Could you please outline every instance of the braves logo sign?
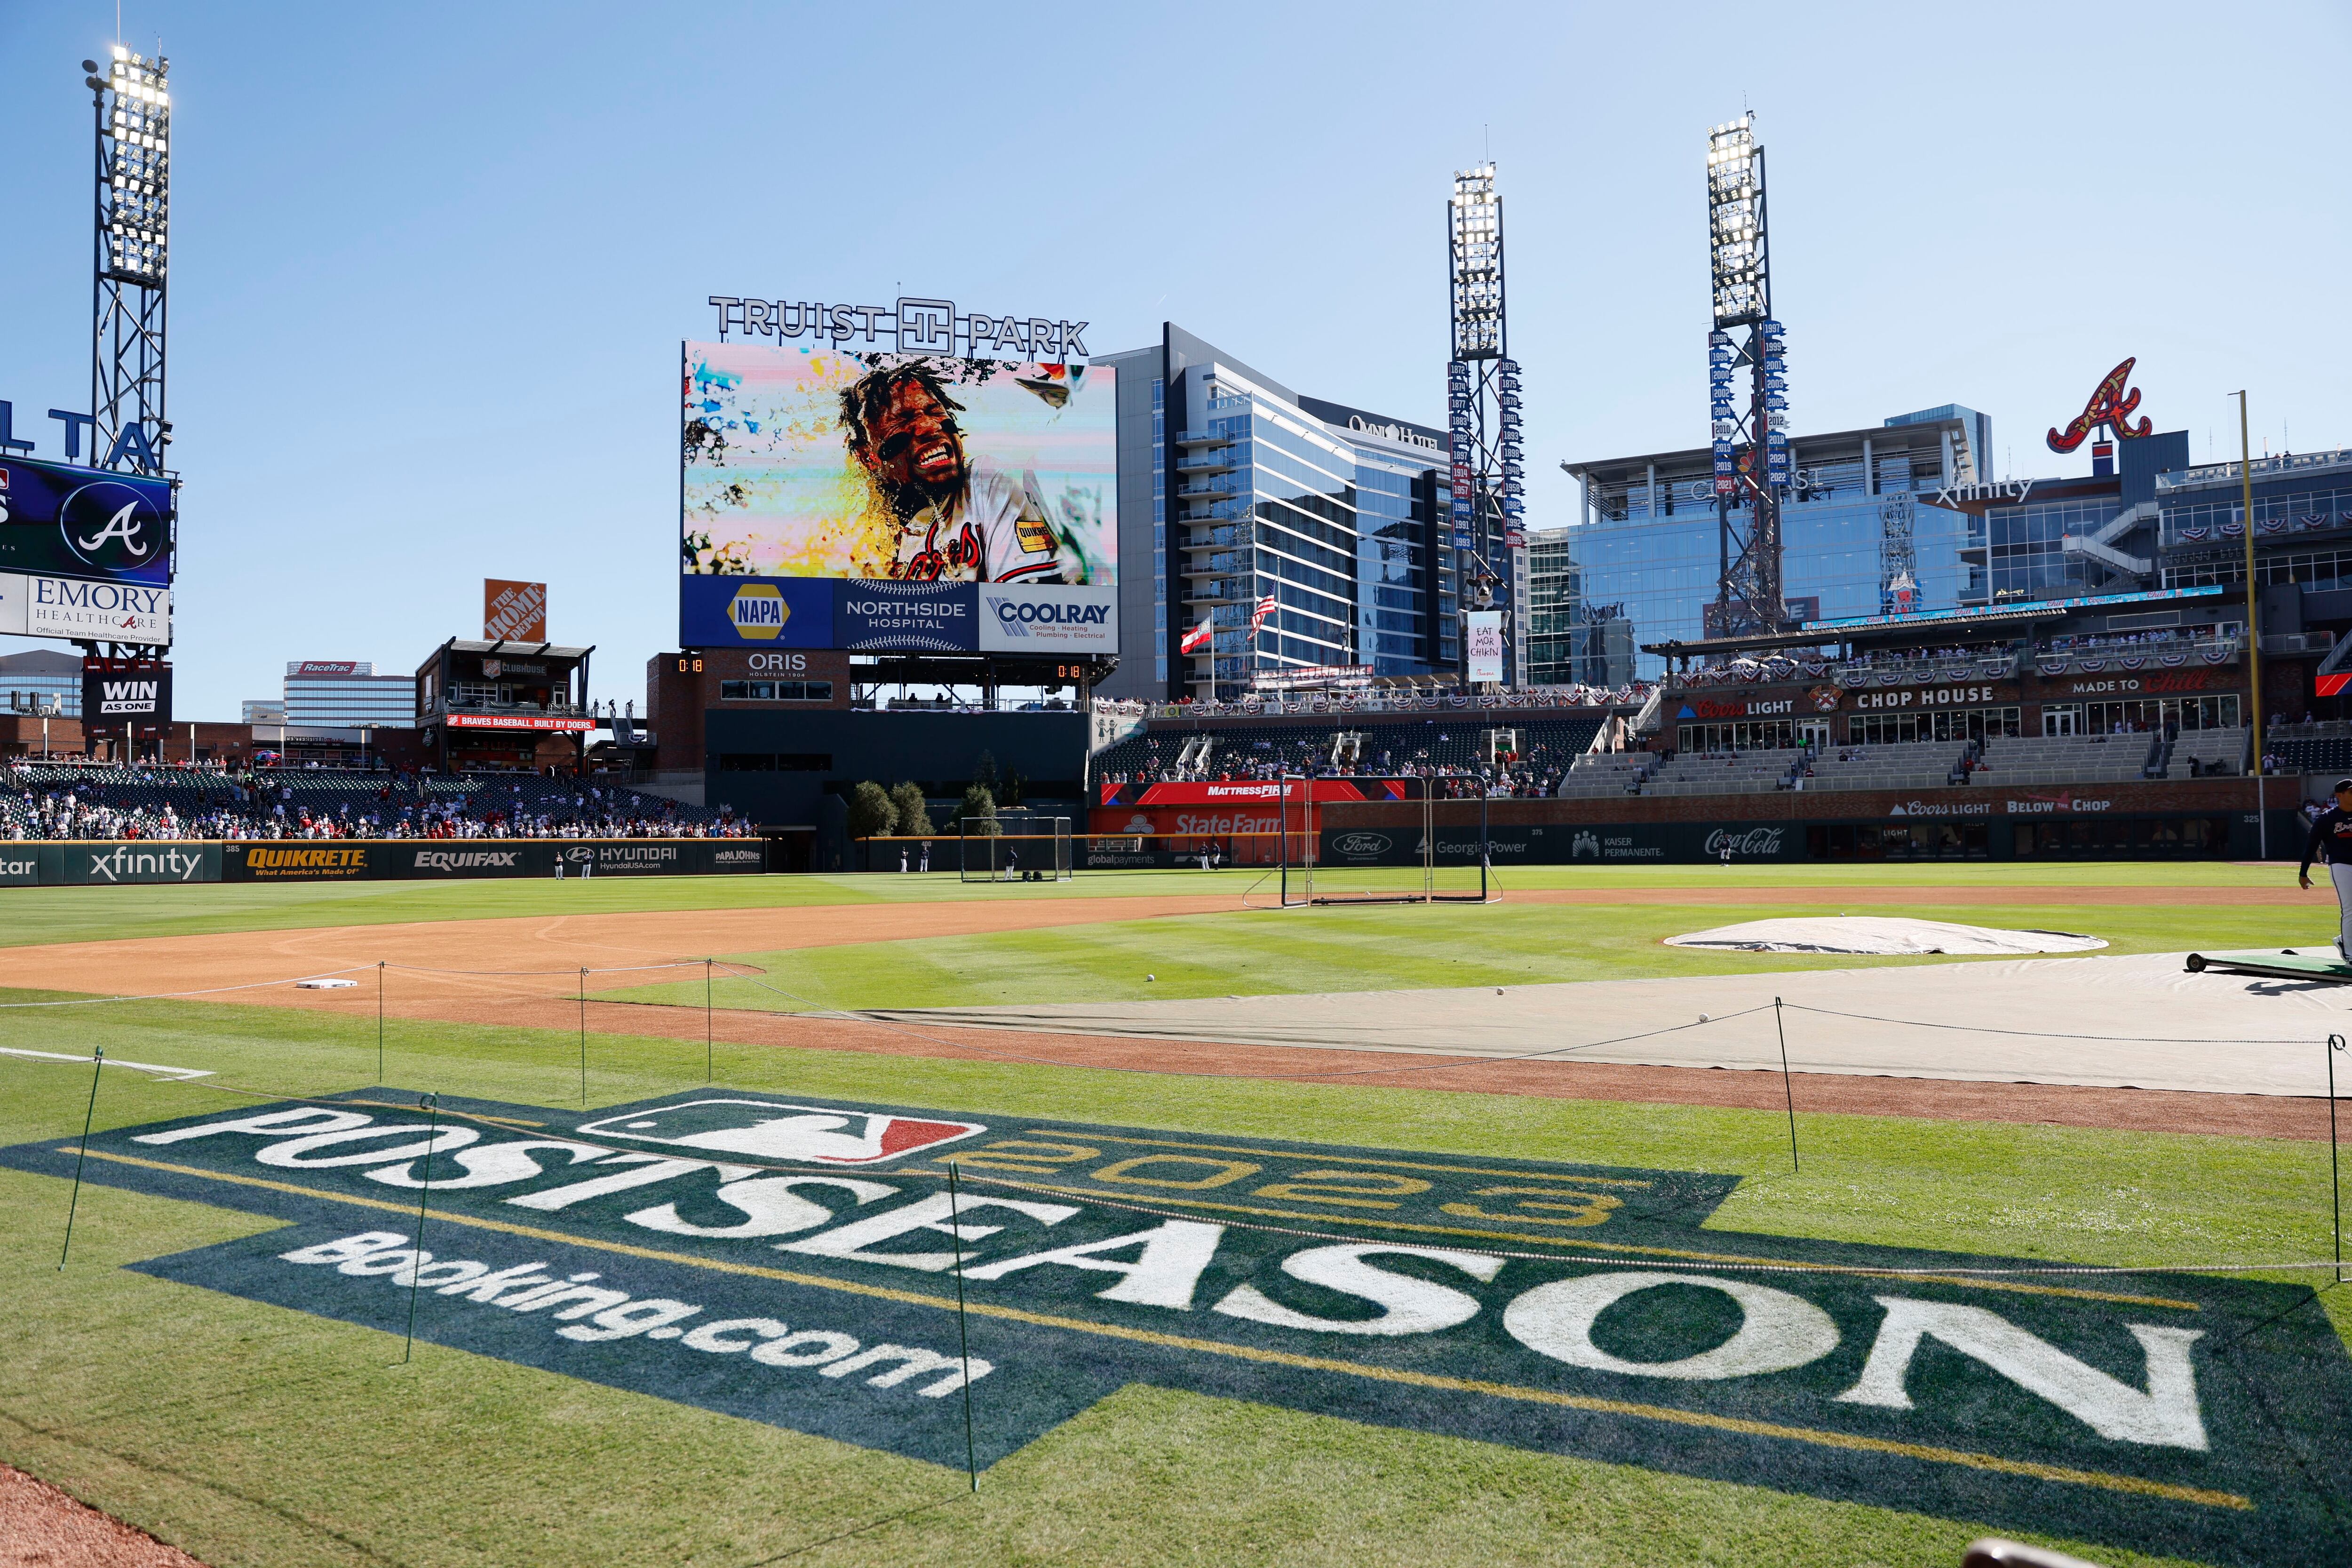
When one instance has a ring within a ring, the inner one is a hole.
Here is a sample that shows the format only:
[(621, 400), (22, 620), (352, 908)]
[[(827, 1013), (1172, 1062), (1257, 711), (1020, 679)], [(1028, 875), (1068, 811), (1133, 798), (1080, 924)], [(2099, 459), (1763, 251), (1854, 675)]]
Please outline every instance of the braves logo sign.
[(2075, 451), (2094, 430), (2105, 425), (2116, 438), (2126, 439), (2152, 435), (2152, 421), (2144, 416), (2134, 426), (2128, 417), (2137, 407), (2142, 398), (2138, 389), (2125, 390), (2137, 359), (2135, 355), (2121, 362), (2097, 385), (2081, 414), (2062, 431), (2054, 427), (2048, 431), (2045, 441), (2052, 451), (2063, 454)]

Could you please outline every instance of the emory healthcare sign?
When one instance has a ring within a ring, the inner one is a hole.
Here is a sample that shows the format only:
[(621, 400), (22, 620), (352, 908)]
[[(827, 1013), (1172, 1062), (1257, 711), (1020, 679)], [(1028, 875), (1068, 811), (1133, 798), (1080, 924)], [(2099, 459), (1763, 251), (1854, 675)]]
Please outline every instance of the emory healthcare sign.
[[(435, 1117), (388, 1109), (375, 1089), (364, 1101), (288, 1102), (93, 1134), (89, 1179), (280, 1217), (284, 1228), (133, 1265), (142, 1273), (399, 1332), (414, 1300), (419, 1337), (577, 1377), (960, 1468), (969, 1388), (982, 1463), (1006, 1456), (1124, 1385), (1140, 1381), (1383, 1425), (1650, 1467), (2222, 1563), (2341, 1563), (2346, 1538), (2328, 1501), (2352, 1479), (2352, 1362), (2307, 1287), (2184, 1274), (2085, 1276), (2036, 1264), (1734, 1233), (1703, 1224), (1739, 1182), (1731, 1175), (1316, 1145), (702, 1090), (594, 1112), (446, 1100)], [(70, 1139), (0, 1149), (0, 1164), (67, 1176), (79, 1146)]]

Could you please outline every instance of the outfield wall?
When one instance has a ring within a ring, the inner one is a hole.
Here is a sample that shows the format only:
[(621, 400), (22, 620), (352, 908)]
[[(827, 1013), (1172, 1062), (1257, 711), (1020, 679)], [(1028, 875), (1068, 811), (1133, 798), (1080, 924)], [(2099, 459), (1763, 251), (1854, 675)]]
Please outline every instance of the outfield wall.
[(369, 839), (233, 841), (0, 841), (0, 887), (23, 886), (402, 879), (441, 880), (554, 876), (560, 864), (566, 876), (658, 876), (764, 873), (768, 848), (761, 839), (692, 838), (688, 839)]

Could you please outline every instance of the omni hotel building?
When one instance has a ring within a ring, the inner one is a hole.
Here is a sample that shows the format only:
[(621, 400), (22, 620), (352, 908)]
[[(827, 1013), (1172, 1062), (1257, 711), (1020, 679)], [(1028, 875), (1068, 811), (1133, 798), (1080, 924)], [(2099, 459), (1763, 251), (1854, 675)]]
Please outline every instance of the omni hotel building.
[[(1096, 359), (1118, 369), (1121, 664), (1097, 689), (1106, 697), (1158, 700), (1238, 697), (1256, 683), (1339, 667), (1369, 678), (1453, 677), (1460, 660), (1456, 559), (1444, 524), (1451, 497), (1444, 431), (1303, 395), (1170, 322), (1158, 344)], [(1209, 621), (1209, 645), (1185, 653), (1186, 633)]]

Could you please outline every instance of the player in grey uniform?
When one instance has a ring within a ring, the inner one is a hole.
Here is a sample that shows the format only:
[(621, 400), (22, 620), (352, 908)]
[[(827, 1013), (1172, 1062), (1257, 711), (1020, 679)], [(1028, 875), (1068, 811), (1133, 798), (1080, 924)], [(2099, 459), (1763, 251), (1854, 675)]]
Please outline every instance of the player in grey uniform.
[(2298, 876), (2299, 886), (2307, 889), (2311, 885), (2309, 871), (2315, 858), (2326, 865), (2339, 903), (2339, 934), (2336, 942), (2339, 958), (2352, 963), (2352, 778), (2337, 780), (2333, 792), (2336, 804), (2313, 822)]
[(1031, 474), (1015, 479), (967, 454), (956, 415), (963, 410), (927, 363), (913, 362), (876, 369), (844, 391), (841, 399), (847, 445), (887, 500), (900, 525), (890, 574), (899, 580), (1042, 584), (1067, 581), (1060, 542)]

